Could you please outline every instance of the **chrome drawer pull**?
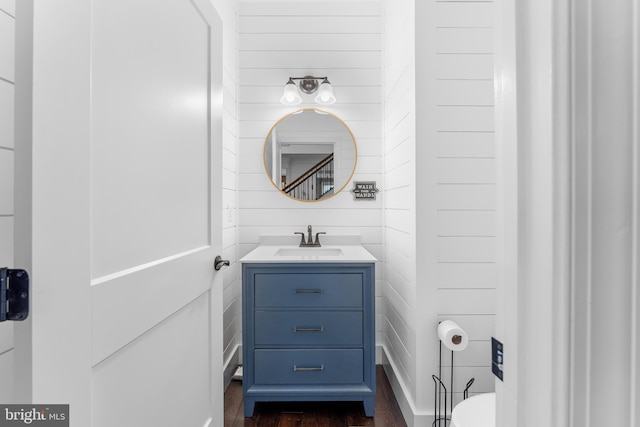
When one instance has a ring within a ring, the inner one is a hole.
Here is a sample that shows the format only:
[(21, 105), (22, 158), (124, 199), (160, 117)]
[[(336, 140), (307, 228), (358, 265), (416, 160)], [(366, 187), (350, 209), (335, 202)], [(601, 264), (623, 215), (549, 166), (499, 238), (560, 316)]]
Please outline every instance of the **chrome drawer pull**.
[(324, 327), (320, 326), (322, 327), (306, 327), (308, 328), (302, 327), (294, 327), (293, 330), (295, 332), (324, 332)]
[(319, 367), (297, 367), (295, 364), (293, 367), (294, 372), (303, 371), (303, 372), (308, 371), (323, 371), (324, 369), (324, 365), (322, 365)]
[(319, 294), (323, 293), (323, 289), (294, 289), (293, 292), (295, 294)]

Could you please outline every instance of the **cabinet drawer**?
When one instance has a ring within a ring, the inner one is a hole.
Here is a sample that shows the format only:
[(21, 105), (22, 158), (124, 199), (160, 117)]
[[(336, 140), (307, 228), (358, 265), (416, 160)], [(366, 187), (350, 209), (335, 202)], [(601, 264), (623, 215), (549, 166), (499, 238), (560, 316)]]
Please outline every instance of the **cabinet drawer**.
[(363, 342), (363, 312), (345, 311), (326, 312), (322, 311), (256, 311), (255, 318), (255, 344), (259, 346), (271, 345), (320, 346), (349, 346), (354, 347), (361, 346)]
[(359, 349), (331, 349), (327, 350), (255, 350), (255, 384), (269, 385), (284, 384), (358, 384), (364, 382), (363, 367), (363, 351)]
[(363, 278), (361, 273), (324, 273), (314, 274), (292, 273), (257, 273), (255, 277), (255, 307), (362, 307), (363, 291)]

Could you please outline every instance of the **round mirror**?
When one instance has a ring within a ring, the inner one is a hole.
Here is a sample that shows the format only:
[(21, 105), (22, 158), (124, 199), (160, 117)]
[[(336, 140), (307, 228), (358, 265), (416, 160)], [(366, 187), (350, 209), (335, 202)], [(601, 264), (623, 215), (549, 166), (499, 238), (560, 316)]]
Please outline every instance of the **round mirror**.
[(357, 148), (352, 132), (342, 120), (333, 114), (316, 108), (304, 108), (286, 115), (275, 123), (267, 136), (264, 147), (264, 163), (266, 172), (274, 186), (287, 196), (302, 201), (318, 201), (327, 199), (341, 191), (351, 179), (355, 170), (357, 159)]

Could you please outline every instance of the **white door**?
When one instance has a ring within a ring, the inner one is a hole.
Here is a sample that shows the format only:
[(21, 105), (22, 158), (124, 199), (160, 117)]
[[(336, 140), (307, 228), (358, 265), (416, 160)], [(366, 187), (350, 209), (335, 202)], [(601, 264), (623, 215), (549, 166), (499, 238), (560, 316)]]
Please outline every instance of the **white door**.
[[(15, 0), (0, 1), (0, 267), (14, 268), (13, 253), (13, 202), (14, 138), (14, 55), (15, 25)], [(0, 387), (0, 403), (13, 403), (13, 327), (12, 322), (2, 322), (0, 326)]]
[(16, 226), (17, 249), (16, 256), (27, 265), (32, 277), (32, 308), (29, 320), (16, 325), (16, 375), (21, 378), (16, 398), (21, 402), (70, 404), (71, 427), (181, 426), (194, 427), (222, 425), (222, 300), (221, 275), (214, 271), (214, 258), (221, 250), (221, 21), (207, 0), (32, 0), (18, 2), (17, 159), (21, 167), (16, 210), (21, 219)]

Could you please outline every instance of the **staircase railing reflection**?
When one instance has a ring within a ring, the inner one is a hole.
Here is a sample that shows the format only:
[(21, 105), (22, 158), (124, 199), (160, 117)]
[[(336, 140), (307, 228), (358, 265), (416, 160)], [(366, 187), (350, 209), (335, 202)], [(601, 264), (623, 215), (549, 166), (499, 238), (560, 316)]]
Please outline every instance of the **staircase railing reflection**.
[(304, 200), (318, 200), (333, 192), (334, 182), (334, 155), (331, 153), (292, 182), (284, 187), (283, 191), (293, 198)]

